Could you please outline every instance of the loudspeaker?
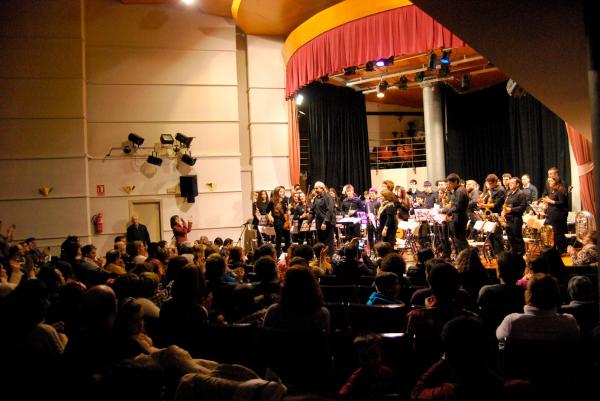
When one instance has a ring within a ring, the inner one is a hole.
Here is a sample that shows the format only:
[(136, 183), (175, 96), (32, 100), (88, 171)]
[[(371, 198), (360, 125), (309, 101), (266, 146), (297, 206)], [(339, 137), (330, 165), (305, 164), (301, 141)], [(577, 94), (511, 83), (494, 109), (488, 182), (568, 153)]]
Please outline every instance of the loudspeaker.
[(195, 198), (198, 194), (197, 177), (196, 175), (189, 175), (187, 176), (180, 176), (180, 186), (181, 196), (187, 198), (188, 203), (195, 203)]

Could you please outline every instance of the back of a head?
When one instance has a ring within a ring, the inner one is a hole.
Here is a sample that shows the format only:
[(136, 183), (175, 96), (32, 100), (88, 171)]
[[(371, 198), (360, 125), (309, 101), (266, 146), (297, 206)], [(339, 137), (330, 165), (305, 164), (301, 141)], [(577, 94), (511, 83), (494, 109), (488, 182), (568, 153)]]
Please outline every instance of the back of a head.
[(547, 272), (554, 276), (556, 278), (561, 281), (566, 278), (567, 271), (563, 261), (560, 254), (557, 249), (557, 248), (554, 247), (543, 250), (540, 254), (540, 257), (545, 263), (547, 267)]
[(213, 242), (216, 246), (220, 246), (219, 247), (223, 245), (223, 239), (220, 237), (216, 237)]
[(561, 300), (559, 287), (556, 279), (548, 274), (537, 273), (532, 276), (528, 283), (525, 298), (526, 303), (543, 310), (548, 310), (556, 308), (560, 305)]
[(181, 256), (177, 256), (170, 259), (167, 266), (166, 279), (167, 282), (173, 281), (178, 274), (181, 269), (182, 268), (189, 263), (186, 257)]
[(83, 307), (84, 315), (87, 319), (89, 323), (93, 325), (105, 323), (117, 313), (117, 298), (113, 289), (105, 285), (99, 285), (91, 288), (85, 292), (83, 299)]
[(349, 243), (344, 249), (344, 257), (345, 255), (347, 261), (349, 260), (353, 260), (358, 258), (359, 254), (358, 246), (357, 245), (353, 243)]
[(390, 243), (381, 241), (375, 244), (375, 251), (377, 255), (381, 258), (383, 258), (387, 255), (392, 252), (393, 249)]
[(225, 261), (223, 257), (217, 254), (211, 254), (206, 260), (205, 265), (206, 277), (213, 285), (216, 282), (221, 281), (225, 273), (226, 266)]
[(406, 263), (400, 254), (393, 252), (384, 257), (381, 263), (380, 267), (382, 272), (390, 272), (395, 273), (399, 277), (403, 277), (406, 272)]
[(572, 300), (576, 301), (585, 302), (589, 302), (594, 300), (594, 285), (588, 276), (574, 276), (569, 280), (567, 289), (569, 295)]
[(244, 254), (243, 253), (243, 248), (242, 248), (238, 246), (234, 246), (229, 249), (229, 255), (230, 261), (231, 263), (242, 262)]
[(277, 276), (276, 263), (271, 256), (262, 256), (255, 262), (254, 266), (254, 270), (256, 274), (256, 277), (259, 282), (269, 282), (274, 280)]
[(172, 293), (173, 298), (175, 299), (194, 302), (200, 302), (206, 290), (206, 283), (202, 271), (196, 266), (192, 265), (188, 265), (180, 270), (173, 284)]
[(497, 256), (498, 270), (498, 275), (506, 284), (511, 285), (516, 285), (516, 282), (523, 276), (525, 269), (525, 263), (524, 259), (520, 256), (514, 253), (508, 252), (502, 252)]
[(533, 257), (527, 261), (530, 269), (534, 274), (541, 273), (549, 273), (549, 269), (544, 259), (539, 256), (535, 257)]
[(447, 301), (453, 300), (458, 292), (459, 288), (459, 273), (453, 266), (447, 263), (438, 263), (433, 265), (428, 277), (428, 281), (433, 294), (438, 300)]
[(388, 294), (392, 295), (395, 289), (398, 282), (398, 275), (393, 272), (380, 272), (375, 278), (375, 284), (378, 291), (384, 294)]
[(419, 263), (424, 264), (429, 260), (434, 258), (435, 256), (433, 250), (430, 248), (420, 250), (417, 254), (417, 258)]
[(321, 253), (326, 246), (327, 245), (321, 242), (318, 242), (313, 245), (313, 254), (319, 257)]
[(112, 287), (118, 299), (121, 300), (128, 297), (136, 297), (139, 286), (139, 276), (133, 273), (128, 273), (123, 275), (116, 277), (112, 285)]
[(254, 255), (255, 260), (257, 260), (264, 256), (268, 256), (269, 257), (274, 258), (275, 251), (275, 247), (271, 244), (270, 243), (268, 244), (264, 244), (259, 247), (255, 250)]
[(446, 357), (449, 363), (460, 366), (469, 366), (473, 367), (484, 361), (488, 350), (487, 348), (489, 343), (485, 325), (479, 320), (472, 317), (461, 316), (453, 319), (446, 323), (442, 330), (441, 338)]
[(306, 268), (308, 267), (308, 263), (307, 262), (304, 258), (299, 256), (295, 256), (295, 258), (294, 256), (290, 262), (289, 267), (290, 268)]
[(358, 361), (361, 367), (373, 366), (381, 363), (381, 350), (380, 350), (382, 338), (380, 334), (368, 334), (357, 336), (353, 341), (353, 347), (357, 355)]
[(312, 273), (307, 268), (295, 268), (287, 270), (283, 286), (281, 290), (280, 305), (285, 309), (301, 315), (309, 315), (315, 313), (323, 304), (323, 297), (318, 283)]
[(314, 253), (313, 248), (309, 245), (304, 244), (302, 245), (298, 245), (294, 250), (292, 256), (296, 257), (300, 257), (304, 259), (306, 263), (310, 263), (314, 258)]

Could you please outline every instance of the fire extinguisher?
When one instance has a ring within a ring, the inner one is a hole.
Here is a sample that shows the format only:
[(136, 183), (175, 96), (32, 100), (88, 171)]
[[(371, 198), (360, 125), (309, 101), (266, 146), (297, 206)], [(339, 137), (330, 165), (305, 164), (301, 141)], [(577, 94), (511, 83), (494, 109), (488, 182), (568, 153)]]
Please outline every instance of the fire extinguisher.
[(97, 215), (92, 216), (92, 222), (95, 228), (95, 232), (100, 235), (103, 231), (103, 214), (101, 213), (95, 214)]

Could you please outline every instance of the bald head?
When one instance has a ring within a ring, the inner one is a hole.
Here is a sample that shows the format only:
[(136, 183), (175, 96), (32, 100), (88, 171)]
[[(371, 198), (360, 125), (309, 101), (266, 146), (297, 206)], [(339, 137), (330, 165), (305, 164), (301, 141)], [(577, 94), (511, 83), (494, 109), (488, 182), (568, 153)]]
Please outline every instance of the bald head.
[(84, 315), (90, 320), (88, 320), (92, 325), (99, 324), (108, 323), (112, 324), (112, 320), (113, 320), (117, 310), (117, 299), (115, 293), (111, 287), (104, 285), (99, 285), (91, 288), (85, 292), (83, 302)]

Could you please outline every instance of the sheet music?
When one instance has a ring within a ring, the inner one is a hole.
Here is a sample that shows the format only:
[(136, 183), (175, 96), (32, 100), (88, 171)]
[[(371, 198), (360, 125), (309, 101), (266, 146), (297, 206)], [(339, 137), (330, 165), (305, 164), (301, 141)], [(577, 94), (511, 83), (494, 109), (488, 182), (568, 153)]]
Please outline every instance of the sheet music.
[(348, 224), (352, 223), (353, 224), (360, 223), (361, 221), (361, 219), (357, 217), (346, 217), (336, 221), (339, 223), (345, 224), (344, 223)]

